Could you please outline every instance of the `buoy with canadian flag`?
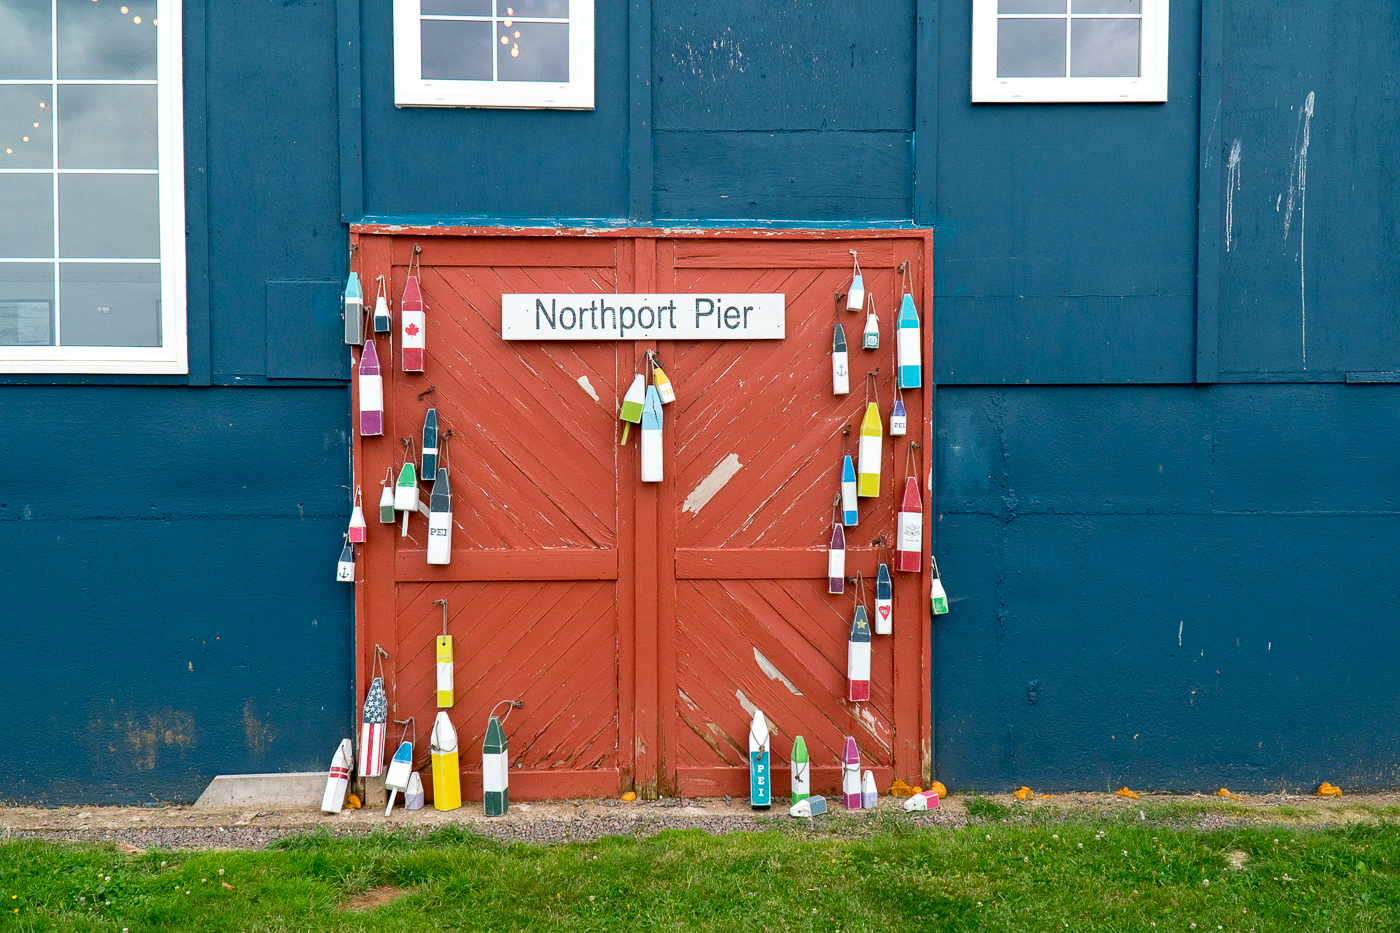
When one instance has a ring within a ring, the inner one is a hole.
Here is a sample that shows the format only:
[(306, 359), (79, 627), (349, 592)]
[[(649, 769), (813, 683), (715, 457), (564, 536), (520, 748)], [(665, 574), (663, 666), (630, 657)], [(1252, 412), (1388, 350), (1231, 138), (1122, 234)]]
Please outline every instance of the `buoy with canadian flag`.
[[(401, 346), (401, 369), (405, 372), (424, 372), (426, 315), (419, 277), (413, 270), (417, 264), (411, 264), (400, 306)], [(414, 260), (421, 252), (421, 246), (414, 244)]]

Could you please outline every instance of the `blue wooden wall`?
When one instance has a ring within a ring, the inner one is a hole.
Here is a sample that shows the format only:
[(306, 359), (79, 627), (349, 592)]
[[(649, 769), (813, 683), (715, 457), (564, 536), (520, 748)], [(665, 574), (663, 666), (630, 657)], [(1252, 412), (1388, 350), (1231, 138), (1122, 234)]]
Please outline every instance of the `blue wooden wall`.
[(1396, 785), (1399, 753), (1384, 738), (1400, 709), (1400, 588), (1395, 585), (1400, 298), (1396, 142), (1400, 127), (1400, 12), (1388, 6), (1319, 8), (1305, 0), (1173, 3), (1169, 103), (1156, 105), (970, 105), (970, 0), (912, 0), (854, 7), (804, 0), (756, 4), (597, 0), (596, 109), (589, 112), (396, 109), (392, 102), (391, 0), (185, 2), (191, 373), (188, 378), (3, 377), (0, 578), (10, 623), (0, 628), (0, 657), (39, 676), (5, 679), (0, 696), (15, 712), (0, 732), (0, 797), (62, 801), (191, 799), (215, 772), (317, 768), (350, 725), (350, 592), (330, 574), (346, 513), (348, 401), (333, 286), (345, 272), (346, 221), (935, 227), (936, 551), (954, 606), (935, 626), (935, 766), (949, 786), (1273, 788), (1330, 780), (1356, 788)]

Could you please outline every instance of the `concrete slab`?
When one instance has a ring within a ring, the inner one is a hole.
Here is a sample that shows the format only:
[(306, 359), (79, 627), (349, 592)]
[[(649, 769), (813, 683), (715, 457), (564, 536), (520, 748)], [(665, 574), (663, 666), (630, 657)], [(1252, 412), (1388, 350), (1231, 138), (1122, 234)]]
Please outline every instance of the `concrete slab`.
[(208, 809), (252, 807), (259, 808), (319, 807), (324, 791), (329, 772), (299, 772), (295, 773), (271, 773), (216, 776), (194, 804), (197, 809)]

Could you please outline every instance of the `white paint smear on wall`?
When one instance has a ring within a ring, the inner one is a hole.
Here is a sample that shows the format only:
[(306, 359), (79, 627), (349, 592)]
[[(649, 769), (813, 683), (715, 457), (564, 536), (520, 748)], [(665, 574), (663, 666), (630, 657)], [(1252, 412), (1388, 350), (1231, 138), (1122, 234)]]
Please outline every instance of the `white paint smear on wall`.
[(586, 375), (579, 377), (577, 381), (581, 388), (596, 402), (600, 400), (598, 394), (592, 386), (590, 381)]
[(731, 453), (707, 476), (703, 479), (687, 497), (683, 503), (682, 512), (698, 513), (733, 477), (744, 466), (738, 459), (736, 454)]
[(794, 696), (803, 696), (802, 692), (774, 665), (755, 647), (753, 651), (756, 662), (763, 673), (771, 679), (782, 683)]

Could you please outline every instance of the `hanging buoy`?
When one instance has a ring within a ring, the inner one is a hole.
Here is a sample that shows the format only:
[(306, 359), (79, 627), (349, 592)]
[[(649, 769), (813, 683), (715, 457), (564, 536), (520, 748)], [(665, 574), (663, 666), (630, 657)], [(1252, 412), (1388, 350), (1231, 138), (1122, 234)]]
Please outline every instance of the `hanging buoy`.
[(418, 276), (414, 274), (409, 274), (400, 305), (401, 349), (401, 369), (405, 372), (422, 372), (424, 368), (425, 329), (426, 323), (424, 307)]
[(879, 348), (879, 322), (874, 308), (873, 295), (868, 300), (869, 308), (863, 333), (862, 340), (863, 349), (870, 350)]
[(336, 581), (353, 583), (355, 578), (355, 571), (353, 545), (349, 542), (347, 534), (337, 566)]
[(936, 559), (932, 559), (931, 604), (931, 614), (936, 615), (948, 613), (948, 601), (937, 566)]
[(367, 527), (360, 499), (360, 489), (357, 485), (347, 535), (350, 544), (365, 543), (367, 539)]
[(829, 545), (828, 558), (828, 593), (834, 595), (844, 593), (845, 567), (845, 552), (846, 548), (843, 527), (840, 522), (834, 522)]
[(637, 372), (623, 399), (619, 417), (624, 423), (624, 429), (620, 445), (625, 447), (632, 423), (640, 423), (645, 399), (645, 380), (641, 374)]
[(896, 342), (900, 387), (906, 389), (920, 387), (922, 370), (919, 316), (911, 294), (906, 292), (903, 296), (897, 322), (897, 335)]
[(750, 794), (751, 808), (757, 810), (771, 808), (771, 780), (770, 757), (771, 735), (765, 718), (761, 710), (755, 710), (750, 727), (748, 741), (750, 777)]
[(442, 708), (451, 708), (454, 703), (454, 668), (452, 636), (448, 632), (448, 610), (446, 598), (433, 601), (442, 607), (443, 622), (442, 633), (436, 637), (435, 649), (436, 657), (436, 679), (437, 707)]
[(861, 797), (862, 809), (878, 809), (878, 791), (872, 770), (866, 770), (863, 775), (861, 785)]
[(896, 569), (906, 572), (919, 572), (922, 567), (922, 503), (917, 480), (911, 476), (906, 479), (904, 495), (897, 516)]
[(453, 522), (452, 513), (452, 492), (446, 467), (439, 467), (430, 496), (430, 508), (428, 523), (427, 564), (445, 565), (450, 563), (451, 555)]
[(853, 274), (851, 284), (847, 292), (846, 311), (859, 312), (865, 305), (865, 291), (856, 251), (848, 250), (853, 257)]
[(353, 758), (353, 750), (351, 740), (347, 738), (342, 740), (334, 754), (330, 765), (328, 777), (321, 804), (321, 811), (329, 813), (339, 813), (344, 806)]
[(364, 313), (364, 298), (358, 274), (352, 270), (349, 275), (342, 299), (342, 306), (344, 326), (344, 343), (351, 345), (361, 345), (364, 341)]
[(896, 398), (891, 418), (889, 432), (891, 436), (903, 436), (907, 434), (907, 413), (902, 398)]
[(435, 718), (431, 739), (431, 770), (435, 809), (441, 811), (455, 810), (461, 806), (461, 779), (459, 762), (457, 733), (445, 711), (440, 711)]
[(849, 380), (849, 372), (848, 349), (843, 327), (839, 321), (835, 324), (833, 335), (832, 361), (833, 369), (833, 391), (835, 395), (845, 395), (850, 393)]
[(861, 801), (860, 786), (861, 782), (860, 767), (860, 757), (854, 737), (846, 736), (842, 759), (842, 791), (845, 805), (848, 810), (856, 810), (861, 809)]
[(489, 720), (483, 743), (482, 759), (483, 763), (484, 810), (486, 816), (505, 816), (509, 806), (508, 781), (508, 744), (500, 721), (494, 714)]
[(409, 516), (418, 510), (419, 500), (419, 490), (413, 461), (409, 459), (404, 462), (396, 483), (394, 499), (394, 509), (402, 513), (402, 535), (406, 536)]
[(378, 279), (378, 291), (373, 316), (373, 330), (377, 333), (387, 334), (391, 332), (391, 314), (385, 293), (386, 287), (385, 277), (381, 275)]
[(663, 405), (673, 403), (677, 399), (671, 382), (660, 366), (654, 363), (653, 372), (653, 383), (659, 392), (660, 400)]
[(870, 675), (871, 671), (872, 635), (864, 605), (857, 605), (848, 635), (848, 702), (863, 702), (870, 700)]
[(641, 420), (640, 454), (642, 482), (661, 482), (663, 477), (663, 455), (661, 397), (655, 385), (646, 387), (644, 404)]
[[(376, 777), (382, 774), (387, 716), (387, 701), (382, 676), (374, 676), (367, 691), (363, 707), (358, 771), (361, 777)], [(379, 649), (376, 645), (375, 663), (379, 662)]]
[(882, 443), (883, 429), (877, 403), (872, 402), (867, 404), (865, 415), (860, 428), (858, 483), (858, 495), (864, 497), (873, 497), (880, 495)]
[(394, 507), (394, 493), (390, 483), (390, 478), (386, 476), (386, 480), (383, 484), (379, 506), (379, 523), (390, 524), (395, 522)]
[(419, 773), (415, 771), (410, 774), (407, 788), (405, 792), (405, 809), (410, 811), (422, 809), (425, 802), (424, 790)]
[(797, 801), (790, 807), (790, 815), (794, 817), (810, 817), (828, 812), (825, 797), (819, 796), (810, 796)]
[(799, 735), (794, 738), (790, 760), (791, 770), (791, 798), (794, 803), (810, 797), (810, 764), (808, 752), (803, 737)]
[(383, 385), (380, 365), (373, 338), (369, 338), (364, 345), (358, 368), (358, 381), (360, 416), (360, 433), (362, 437), (382, 435), (384, 422)]
[(426, 411), (422, 433), (421, 456), (421, 475), (426, 479), (437, 476), (438, 447), (439, 433), (437, 412), (435, 406), (430, 408)]
[(412, 772), (413, 742), (405, 739), (400, 744), (391, 761), (384, 780), (385, 786), (390, 792), (385, 812), (386, 817), (392, 809), (397, 793), (407, 790), (409, 776)]
[(841, 500), (844, 526), (855, 526), (858, 522), (858, 503), (856, 474), (854, 464), (851, 456), (847, 453), (843, 458), (841, 477)]
[(874, 634), (892, 634), (892, 580), (887, 561), (882, 560), (879, 566), (875, 587), (874, 618)]

